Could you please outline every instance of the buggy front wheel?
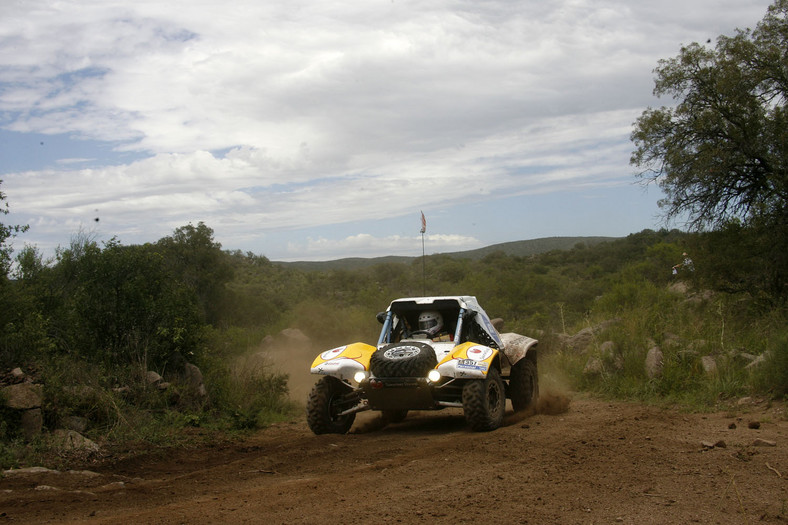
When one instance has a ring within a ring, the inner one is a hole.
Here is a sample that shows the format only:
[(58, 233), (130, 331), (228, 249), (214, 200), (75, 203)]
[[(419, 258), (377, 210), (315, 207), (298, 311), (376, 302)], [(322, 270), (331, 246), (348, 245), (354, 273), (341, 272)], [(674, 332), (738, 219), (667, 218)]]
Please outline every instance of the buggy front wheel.
[(462, 393), (462, 404), (465, 417), (473, 430), (478, 431), (490, 431), (498, 428), (501, 424), (504, 416), (506, 399), (504, 385), (499, 373), (496, 368), (491, 368), (485, 379), (477, 379), (469, 381), (464, 385)]
[(355, 419), (355, 413), (339, 415), (344, 411), (353, 407), (359, 402), (359, 396), (351, 387), (338, 379), (330, 376), (323, 376), (314, 386), (307, 399), (307, 424), (315, 434), (325, 434), (329, 433), (344, 434), (349, 431)]

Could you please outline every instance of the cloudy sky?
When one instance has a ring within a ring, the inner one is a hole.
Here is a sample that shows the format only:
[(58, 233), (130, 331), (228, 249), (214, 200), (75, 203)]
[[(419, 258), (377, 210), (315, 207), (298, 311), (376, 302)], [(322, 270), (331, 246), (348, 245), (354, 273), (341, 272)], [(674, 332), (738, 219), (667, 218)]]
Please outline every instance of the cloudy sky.
[(0, 218), (5, 224), (29, 224), (30, 230), (13, 240), (16, 248), (30, 243), (49, 255), (81, 232), (104, 242), (115, 236), (123, 244), (154, 242), (186, 224), (205, 222), (225, 249), (248, 251), (276, 260), (328, 260), (342, 257), (421, 254), (420, 211), (427, 217), (427, 253), (467, 250), (502, 242), (553, 236), (619, 236), (664, 225), (659, 218), (659, 189), (638, 186), (630, 163), (632, 124), (645, 108), (672, 102), (653, 98), (653, 71), (659, 59), (675, 56), (682, 46), (757, 25), (770, 2), (763, 0), (351, 0), (167, 0), (1, 0), (0, 5), (0, 177), (11, 213)]

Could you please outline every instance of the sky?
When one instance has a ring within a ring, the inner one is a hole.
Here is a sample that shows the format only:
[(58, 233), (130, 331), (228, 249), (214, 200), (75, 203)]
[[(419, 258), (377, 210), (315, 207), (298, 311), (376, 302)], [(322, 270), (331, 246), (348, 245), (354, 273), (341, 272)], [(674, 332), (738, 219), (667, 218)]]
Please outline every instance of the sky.
[(347, 257), (414, 256), (422, 254), (421, 211), (428, 222), (423, 245), (427, 253), (456, 252), (506, 242), (556, 236), (625, 236), (648, 228), (683, 227), (661, 219), (659, 187), (640, 185), (630, 160), (632, 125), (645, 109), (674, 103), (652, 96), (657, 61), (678, 55), (681, 47), (756, 26), (771, 2), (760, 0), (322, 0), (167, 0), (1, 0), (0, 11), (0, 187), (10, 211), (0, 221), (30, 227), (11, 241), (15, 249), (33, 245), (47, 258), (85, 235), (101, 244), (114, 238), (125, 245), (155, 242), (183, 225), (205, 223), (223, 249), (250, 252), (278, 261), (329, 260)]

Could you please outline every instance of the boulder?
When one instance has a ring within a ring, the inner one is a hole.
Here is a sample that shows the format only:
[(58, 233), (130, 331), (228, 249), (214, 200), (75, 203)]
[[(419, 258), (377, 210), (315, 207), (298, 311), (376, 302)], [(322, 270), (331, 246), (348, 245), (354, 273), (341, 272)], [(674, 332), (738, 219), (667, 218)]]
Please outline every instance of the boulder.
[(186, 384), (192, 387), (197, 388), (203, 384), (203, 376), (199, 368), (195, 365), (191, 363), (186, 363), (183, 370), (183, 379)]
[(276, 339), (285, 345), (300, 348), (305, 348), (311, 346), (311, 340), (300, 329), (292, 328), (283, 329), (278, 335)]
[(668, 290), (673, 293), (680, 294), (685, 294), (688, 292), (689, 288), (688, 284), (683, 281), (677, 281), (668, 286)]
[(201, 370), (195, 365), (191, 363), (186, 363), (182, 372), (182, 379), (186, 385), (204, 399), (208, 395), (207, 390), (204, 384), (204, 379)]
[(164, 380), (163, 379), (157, 372), (153, 371), (148, 371), (146, 374), (146, 382), (150, 385), (156, 385), (162, 382)]
[(41, 407), (43, 396), (43, 386), (30, 383), (19, 383), (7, 386), (2, 389), (3, 396), (6, 400), (6, 406), (13, 409), (26, 410)]
[(593, 327), (586, 327), (567, 340), (567, 346), (573, 350), (580, 353), (586, 353), (593, 340), (594, 331)]
[(717, 372), (717, 365), (716, 361), (714, 357), (709, 355), (706, 355), (701, 358), (701, 364), (705, 373), (708, 375), (715, 375)]
[(715, 442), (707, 441), (703, 441), (702, 440), (701, 445), (704, 449), (723, 448), (727, 448), (727, 445), (724, 440), (719, 440)]
[(584, 368), (583, 373), (585, 375), (594, 376), (603, 374), (604, 368), (603, 363), (601, 359), (592, 356), (588, 359)]
[(58, 470), (54, 470), (44, 467), (37, 466), (35, 467), (27, 467), (15, 469), (2, 470), (3, 477), (9, 478), (12, 477), (21, 477), (32, 476), (42, 474), (54, 474), (58, 475), (62, 473)]
[(752, 360), (749, 364), (745, 366), (745, 369), (753, 369), (762, 365), (769, 357), (769, 352), (767, 351), (759, 355)]
[(572, 336), (563, 335), (559, 335), (559, 339), (566, 348), (575, 352), (583, 354), (587, 352), (594, 340), (595, 335), (606, 329), (621, 320), (616, 318), (604, 321), (596, 325), (584, 328)]
[(599, 349), (602, 359), (607, 363), (613, 366), (614, 370), (622, 370), (624, 367), (624, 357), (617, 351), (615, 343), (612, 341), (606, 341), (601, 344)]
[(645, 369), (647, 376), (651, 379), (661, 376), (664, 364), (664, 356), (661, 350), (658, 346), (653, 346), (648, 350), (645, 362)]
[(68, 451), (81, 450), (79, 451), (97, 452), (100, 448), (96, 443), (75, 431), (71, 430), (58, 429), (53, 432), (52, 437), (53, 441), (61, 450)]

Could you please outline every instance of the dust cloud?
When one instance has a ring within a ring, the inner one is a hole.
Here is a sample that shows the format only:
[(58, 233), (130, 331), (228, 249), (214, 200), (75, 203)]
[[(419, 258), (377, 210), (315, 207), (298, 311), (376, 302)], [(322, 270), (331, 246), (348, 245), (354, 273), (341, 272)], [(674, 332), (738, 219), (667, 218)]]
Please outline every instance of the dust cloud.
[(511, 425), (538, 414), (547, 415), (559, 415), (568, 411), (570, 406), (571, 398), (571, 389), (567, 386), (568, 384), (562, 373), (551, 370), (544, 370), (539, 375), (539, 396), (536, 403), (527, 409), (519, 412), (515, 412), (507, 415), (504, 420), (504, 425)]
[(389, 424), (382, 412), (375, 411), (373, 412), (366, 412), (358, 413), (353, 427), (350, 433), (357, 434), (362, 434), (381, 430)]
[(311, 364), (319, 352), (328, 348), (316, 348), (309, 339), (298, 329), (287, 329), (274, 336), (268, 336), (255, 348), (237, 362), (236, 366), (244, 370), (266, 373), (284, 374), (288, 376), (288, 384), (289, 398), (294, 402), (305, 405), (307, 396), (317, 378), (310, 373)]
[(317, 354), (315, 351), (289, 348), (277, 348), (268, 351), (268, 358), (273, 372), (284, 374), (288, 375), (288, 382), (289, 396), (292, 401), (305, 405), (307, 397), (313, 385), (319, 378), (310, 373), (310, 367)]

